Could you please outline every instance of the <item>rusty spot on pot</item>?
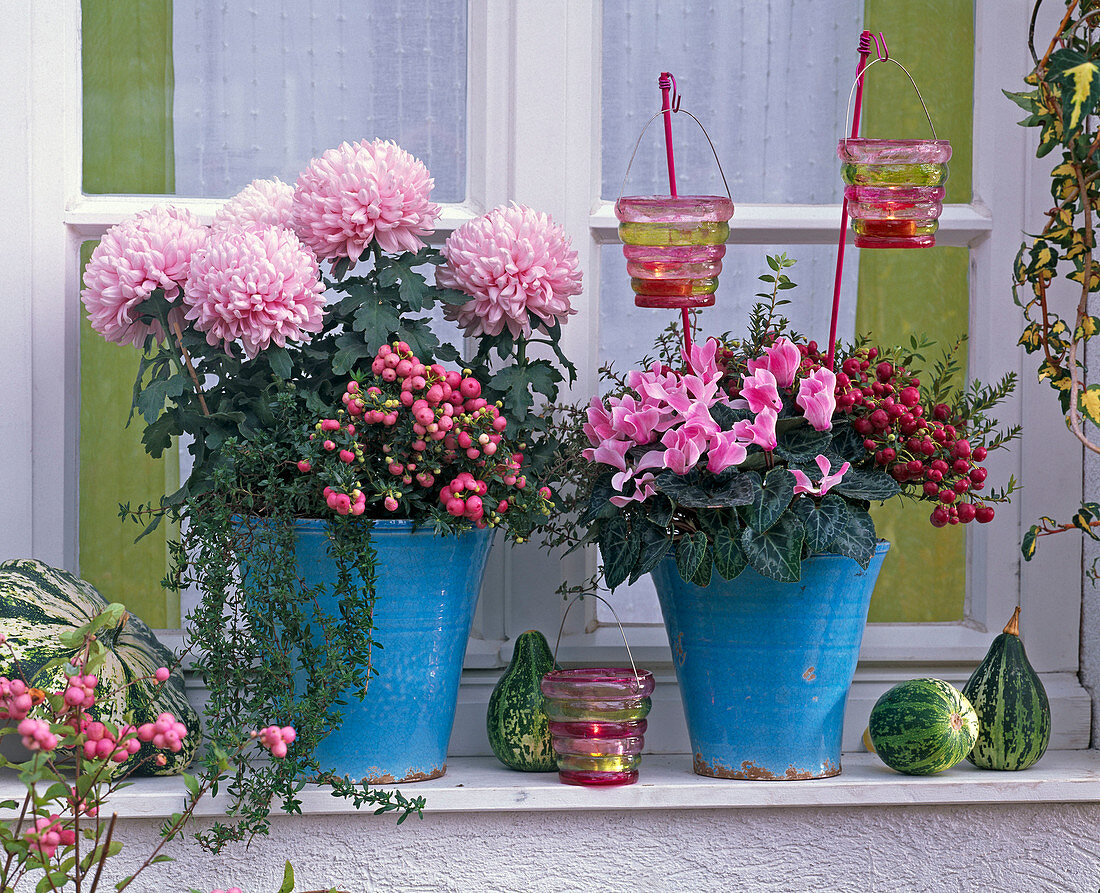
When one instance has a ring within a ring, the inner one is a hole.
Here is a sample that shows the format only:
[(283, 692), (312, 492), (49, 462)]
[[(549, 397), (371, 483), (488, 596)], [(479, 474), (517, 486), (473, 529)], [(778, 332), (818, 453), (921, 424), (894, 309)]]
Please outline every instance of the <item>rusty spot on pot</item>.
[(803, 674), (803, 678), (807, 681), (814, 681), (816, 678), (815, 667), (810, 665)]
[(783, 774), (776, 774), (749, 761), (744, 761), (739, 768), (729, 768), (716, 760), (709, 763), (702, 759), (702, 755), (695, 753), (693, 760), (693, 769), (696, 774), (711, 777), (744, 780), (782, 781), (807, 780), (834, 776), (840, 774), (840, 766), (830, 761), (825, 762), (820, 771), (801, 770), (791, 764)]
[(419, 772), (410, 768), (404, 777), (398, 780), (398, 783), (410, 783), (424, 781), (438, 778), (444, 775), (446, 771), (446, 763), (439, 767), (434, 767), (425, 772)]
[(673, 647), (675, 662), (678, 667), (682, 667), (686, 660), (686, 654), (683, 647), (683, 634), (681, 631), (677, 636)]

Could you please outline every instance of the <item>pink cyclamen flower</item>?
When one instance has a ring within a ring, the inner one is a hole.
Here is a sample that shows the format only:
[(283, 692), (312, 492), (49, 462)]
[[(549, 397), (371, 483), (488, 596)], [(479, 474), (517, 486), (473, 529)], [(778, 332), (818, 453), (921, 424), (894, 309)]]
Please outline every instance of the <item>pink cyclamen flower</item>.
[(712, 473), (717, 474), (729, 467), (738, 465), (747, 458), (747, 451), (745, 446), (739, 438), (736, 431), (719, 431), (712, 437), (708, 450), (707, 470)]
[(258, 233), (234, 230), (212, 233), (208, 242), (194, 255), (184, 297), (188, 319), (194, 320), (195, 329), (205, 332), (209, 345), (223, 344), (228, 353), (230, 343), (239, 341), (248, 357), (253, 358), (272, 343), (284, 347), (287, 341), (306, 341), (308, 333), (320, 332), (322, 325), (324, 288), (316, 259), (290, 230), (270, 227)]
[(748, 360), (746, 365), (750, 373), (754, 373), (758, 369), (765, 368), (773, 374), (779, 388), (789, 388), (793, 383), (797, 372), (802, 360), (801, 352), (788, 338), (780, 337), (770, 346), (764, 349), (764, 357)]
[(850, 462), (844, 462), (835, 474), (830, 474), (831, 464), (828, 458), (819, 454), (815, 460), (823, 477), (816, 488), (805, 473), (796, 469), (790, 469), (796, 480), (793, 491), (796, 495), (804, 493), (815, 496), (823, 496), (834, 486), (839, 483), (850, 467)]
[(571, 305), (570, 297), (580, 294), (583, 282), (577, 254), (563, 228), (553, 222), (547, 214), (513, 203), (510, 207), (501, 206), (478, 218), (462, 225), (448, 238), (443, 249), (448, 262), (436, 271), (438, 285), (463, 291), (473, 299), (464, 304), (446, 306), (445, 316), (463, 328), (467, 336), (500, 334), (506, 326), (513, 337), (531, 337), (531, 314), (541, 322), (540, 329), (563, 323), (576, 311)]
[(628, 394), (620, 398), (613, 397), (608, 400), (612, 422), (616, 433), (628, 437), (636, 444), (644, 445), (653, 441), (655, 428), (661, 421), (662, 414), (657, 407), (640, 403)]
[(270, 180), (257, 179), (253, 181), (240, 192), (225, 203), (215, 216), (212, 225), (213, 230), (243, 229), (258, 232), (271, 226), (291, 228), (294, 187), (274, 177)]
[(782, 407), (782, 401), (778, 393), (776, 376), (770, 370), (763, 368), (757, 368), (752, 375), (743, 377), (741, 392), (741, 397), (747, 401), (749, 409), (755, 414), (767, 407), (778, 412)]
[(612, 417), (598, 396), (593, 396), (587, 410), (587, 422), (583, 424), (582, 429), (593, 447), (597, 446), (604, 441), (615, 437), (615, 431), (612, 425)]
[(733, 429), (738, 439), (743, 443), (752, 443), (760, 446), (767, 451), (774, 450), (777, 444), (776, 433), (777, 412), (769, 407), (764, 407), (757, 413), (754, 421), (750, 422), (746, 420), (735, 422)]
[[(657, 492), (654, 486), (655, 477), (650, 471), (636, 476), (631, 470), (623, 472), (619, 472), (612, 477), (612, 486), (619, 492), (608, 499), (615, 506), (621, 508), (633, 501), (643, 502)], [(635, 487), (633, 494), (629, 496), (622, 495), (628, 480), (633, 480)]]
[(589, 461), (609, 465), (622, 471), (626, 471), (626, 461), (625, 456), (627, 452), (633, 445), (630, 441), (625, 441), (612, 438), (599, 443), (594, 449), (585, 449), (581, 454)]
[[(181, 285), (187, 280), (193, 254), (204, 242), (207, 231), (188, 210), (157, 206), (132, 217), (109, 229), (93, 252), (84, 272), (84, 288), (81, 295), (92, 328), (110, 342), (140, 346), (150, 334), (159, 341), (166, 337), (159, 322), (141, 319), (141, 306), (157, 288), (162, 289), (166, 298), (172, 302), (179, 294)], [(182, 309), (172, 309), (169, 321), (182, 321)]]
[(833, 371), (824, 367), (820, 367), (808, 375), (801, 381), (795, 402), (803, 409), (806, 419), (816, 431), (829, 431), (832, 426), (832, 418), (836, 405), (835, 395), (836, 377)]
[(344, 143), (314, 159), (299, 176), (294, 190), (292, 216), (294, 227), (304, 243), (321, 258), (358, 260), (373, 240), (383, 251), (394, 253), (419, 250), (424, 244), (420, 237), (431, 235), (441, 209), (429, 200), (434, 181), (422, 162), (392, 142), (377, 139), (372, 142)]

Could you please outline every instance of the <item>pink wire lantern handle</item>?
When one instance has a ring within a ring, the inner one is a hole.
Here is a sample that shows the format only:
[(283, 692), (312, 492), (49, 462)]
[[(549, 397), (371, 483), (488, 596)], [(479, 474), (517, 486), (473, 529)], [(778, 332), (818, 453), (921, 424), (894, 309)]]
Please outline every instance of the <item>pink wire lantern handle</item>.
[[(858, 137), (859, 131), (864, 82), (863, 77), (871, 50), (872, 40), (875, 46), (877, 59), (889, 59), (889, 53), (885, 39), (881, 33), (876, 36), (868, 30), (864, 30), (860, 36), (858, 51), (860, 56), (856, 74), (855, 99), (850, 135), (853, 139)], [(846, 196), (842, 203), (842, 212), (835, 277), (827, 360), (827, 367), (832, 370), (834, 363), (836, 336), (847, 229), (848, 225), (848, 200)], [(881, 49), (878, 43), (881, 39)]]

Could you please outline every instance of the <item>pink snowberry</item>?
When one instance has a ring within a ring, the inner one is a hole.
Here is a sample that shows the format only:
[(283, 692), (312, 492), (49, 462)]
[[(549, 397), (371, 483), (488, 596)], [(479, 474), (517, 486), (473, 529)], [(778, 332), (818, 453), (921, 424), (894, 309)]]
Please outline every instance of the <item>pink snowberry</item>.
[(308, 461), (302, 460), (297, 463), (298, 470), (302, 473), (307, 473), (311, 472), (312, 468), (311, 464)]
[(384, 506), (387, 511), (393, 512), (397, 510), (398, 506), (398, 500), (391, 495), (387, 495), (384, 500)]
[(161, 667), (156, 670), (155, 677), (158, 682), (162, 683), (167, 682), (170, 677), (170, 670), (166, 667)]

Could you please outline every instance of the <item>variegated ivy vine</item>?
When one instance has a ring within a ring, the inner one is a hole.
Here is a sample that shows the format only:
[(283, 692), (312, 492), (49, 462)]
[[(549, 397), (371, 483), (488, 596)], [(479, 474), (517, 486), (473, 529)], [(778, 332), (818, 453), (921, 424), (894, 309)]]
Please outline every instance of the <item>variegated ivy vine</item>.
[[(1097, 213), (1100, 209), (1100, 130), (1096, 116), (1100, 93), (1100, 44), (1096, 36), (1100, 21), (1100, 0), (1067, 0), (1065, 13), (1041, 59), (1035, 49), (1034, 28), (1042, 0), (1037, 0), (1033, 11), (1029, 44), (1036, 68), (1024, 79), (1032, 90), (1005, 94), (1030, 114), (1020, 125), (1039, 128), (1037, 158), (1060, 150), (1062, 159), (1051, 171), (1051, 191), (1054, 201), (1042, 232), (1021, 246), (1014, 267), (1013, 299), (1023, 310), (1027, 325), (1018, 343), (1030, 353), (1040, 354), (1038, 377), (1056, 389), (1071, 432), (1087, 449), (1100, 454), (1097, 433), (1085, 428), (1087, 422), (1100, 427), (1100, 383), (1089, 383), (1084, 346), (1100, 329), (1100, 316), (1091, 314), (1090, 296), (1100, 290), (1100, 260), (1095, 260)], [(1021, 549), (1026, 559), (1033, 557), (1039, 537), (1076, 528), (1099, 540), (1100, 503), (1085, 503), (1066, 524), (1044, 516), (1026, 532)], [(1077, 284), (1077, 306), (1060, 313), (1051, 286), (1059, 275)]]

